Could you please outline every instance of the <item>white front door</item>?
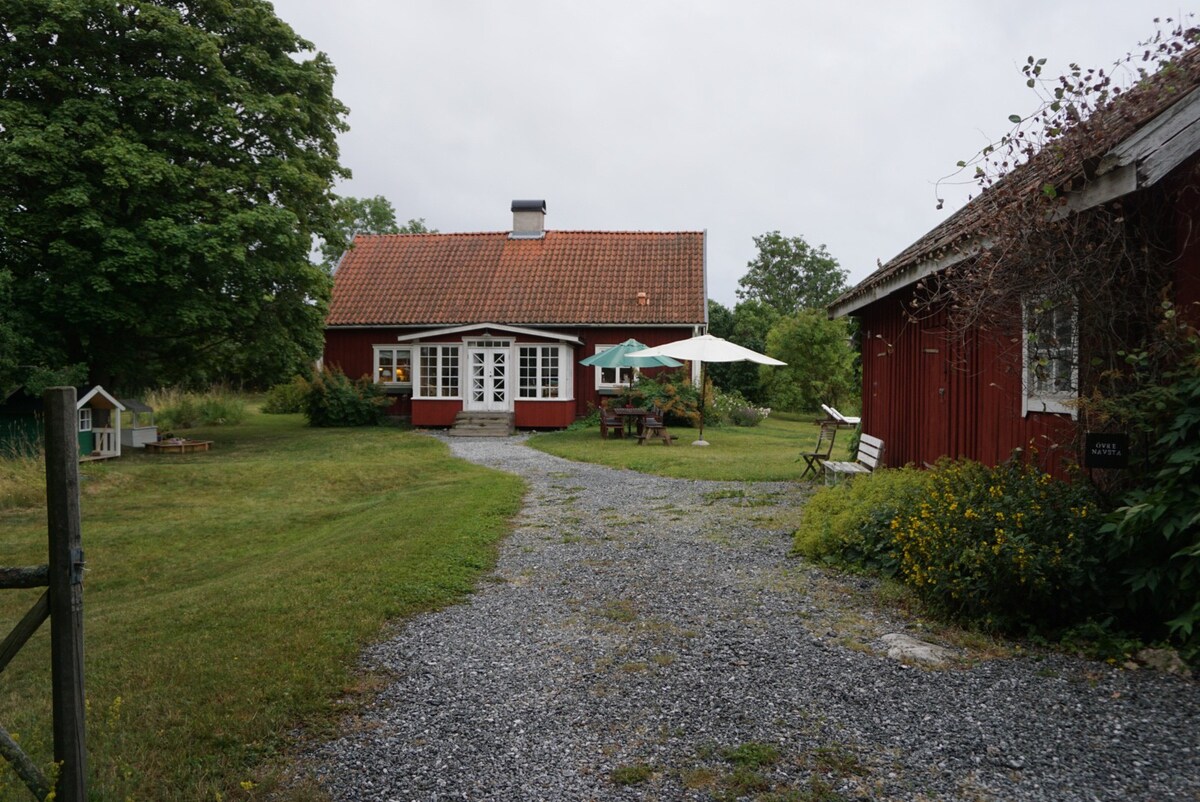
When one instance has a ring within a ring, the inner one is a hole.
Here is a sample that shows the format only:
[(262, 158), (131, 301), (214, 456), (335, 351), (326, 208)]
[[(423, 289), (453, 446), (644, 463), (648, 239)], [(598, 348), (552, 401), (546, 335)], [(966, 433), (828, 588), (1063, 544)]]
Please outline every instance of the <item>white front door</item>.
[(511, 407), (509, 400), (509, 343), (498, 343), (484, 347), (472, 343), (467, 349), (469, 369), (469, 387), (465, 407), (469, 411), (509, 411)]

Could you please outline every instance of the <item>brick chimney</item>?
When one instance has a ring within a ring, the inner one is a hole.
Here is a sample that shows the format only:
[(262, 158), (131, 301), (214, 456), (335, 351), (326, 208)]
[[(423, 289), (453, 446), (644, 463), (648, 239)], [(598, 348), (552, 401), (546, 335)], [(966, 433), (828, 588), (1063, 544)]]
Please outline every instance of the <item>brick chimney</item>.
[(545, 235), (544, 220), (546, 212), (546, 200), (513, 200), (511, 207), (513, 214), (513, 227), (509, 238), (520, 239), (528, 239), (541, 238)]

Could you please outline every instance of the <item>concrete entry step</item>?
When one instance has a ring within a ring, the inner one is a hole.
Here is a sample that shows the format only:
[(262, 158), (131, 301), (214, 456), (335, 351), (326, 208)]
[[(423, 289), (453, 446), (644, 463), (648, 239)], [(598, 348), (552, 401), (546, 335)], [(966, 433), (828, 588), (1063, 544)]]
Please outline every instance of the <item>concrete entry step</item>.
[(459, 412), (456, 418), (454, 426), (448, 431), (447, 435), (461, 437), (506, 437), (511, 435), (515, 432), (514, 417), (512, 413), (479, 412)]

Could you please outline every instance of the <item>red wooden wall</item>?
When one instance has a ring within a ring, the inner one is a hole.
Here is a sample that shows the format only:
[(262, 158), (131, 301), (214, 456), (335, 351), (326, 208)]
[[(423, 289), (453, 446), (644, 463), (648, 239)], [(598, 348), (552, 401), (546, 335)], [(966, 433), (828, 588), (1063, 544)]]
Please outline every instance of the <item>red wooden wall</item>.
[(1063, 456), (1075, 459), (1075, 426), (1068, 415), (1041, 413), (1022, 416), (1020, 340), (978, 332), (962, 340), (948, 335), (944, 313), (914, 323), (907, 318), (903, 301), (892, 296), (866, 307), (860, 315), (863, 379), (863, 431), (881, 438), (885, 444), (885, 462), (890, 466), (933, 463), (942, 456), (964, 457), (994, 465), (1008, 458), (1016, 448), (1037, 450), (1041, 466), (1058, 474)]

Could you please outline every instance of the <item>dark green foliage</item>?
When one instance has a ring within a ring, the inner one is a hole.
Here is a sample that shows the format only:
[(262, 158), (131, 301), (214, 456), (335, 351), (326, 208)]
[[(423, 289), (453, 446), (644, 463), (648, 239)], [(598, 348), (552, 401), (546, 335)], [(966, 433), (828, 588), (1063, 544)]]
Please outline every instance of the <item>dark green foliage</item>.
[(310, 425), (316, 427), (334, 427), (379, 425), (383, 421), (388, 401), (382, 390), (366, 376), (352, 382), (338, 369), (324, 369), (319, 373), (314, 374), (305, 397), (303, 411)]
[(291, 381), (275, 385), (267, 392), (265, 400), (262, 406), (262, 412), (269, 414), (286, 414), (299, 413), (304, 412), (306, 396), (310, 389), (309, 381), (299, 375), (294, 377)]
[(822, 245), (812, 248), (801, 236), (785, 237), (775, 230), (753, 238), (759, 254), (748, 263), (748, 273), (739, 279), (738, 298), (759, 300), (781, 315), (793, 314), (803, 309), (822, 309), (835, 299), (845, 287), (847, 273)]
[(1111, 560), (1124, 567), (1129, 591), (1129, 612), (1131, 619), (1151, 623), (1150, 636), (1162, 636), (1168, 633), (1183, 646), (1186, 658), (1195, 661), (1200, 655), (1200, 351), (1193, 340), (1193, 351), (1165, 388), (1164, 409), (1169, 422), (1151, 449), (1151, 463), (1159, 467), (1140, 488), (1134, 489), (1111, 516), (1103, 531), (1111, 538)]
[(336, 137), (346, 110), (332, 95), (334, 67), (279, 19), (265, 0), (187, 1), (0, 0), (4, 47), (0, 49), (0, 228), (0, 262), (11, 279), (0, 282), (0, 340), (14, 342), (20, 353), (0, 358), (20, 365), (89, 365), (91, 380), (127, 392), (143, 387), (227, 378), (263, 386), (295, 371), (319, 352), (330, 279), (307, 259), (314, 234), (329, 236), (333, 221), (330, 190), (334, 179), (349, 175), (338, 163)]
[[(767, 334), (780, 315), (777, 311), (760, 300), (750, 299), (739, 302), (732, 311), (714, 301), (709, 300), (709, 333), (761, 353), (767, 353)], [(712, 383), (723, 390), (739, 393), (751, 402), (761, 404), (765, 398), (759, 384), (759, 365), (749, 362), (731, 362), (727, 363), (712, 363), (707, 366), (707, 374)]]

